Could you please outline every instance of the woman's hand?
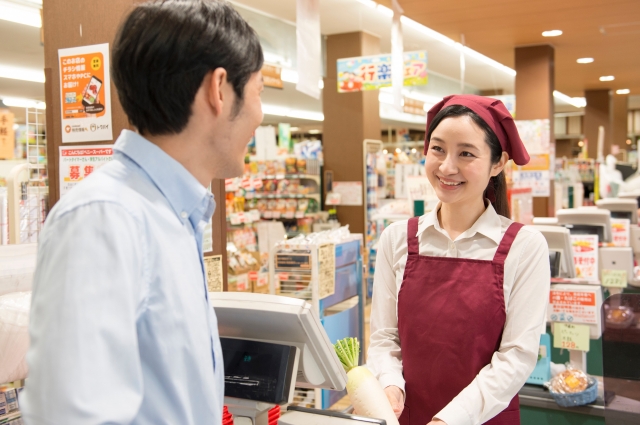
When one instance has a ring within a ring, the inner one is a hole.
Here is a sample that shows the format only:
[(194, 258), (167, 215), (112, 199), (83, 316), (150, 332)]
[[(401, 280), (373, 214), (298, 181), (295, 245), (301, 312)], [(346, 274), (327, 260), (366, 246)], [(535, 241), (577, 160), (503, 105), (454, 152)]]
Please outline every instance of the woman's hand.
[(404, 408), (404, 395), (402, 391), (399, 387), (391, 385), (385, 388), (384, 391), (386, 395), (397, 418), (400, 417)]

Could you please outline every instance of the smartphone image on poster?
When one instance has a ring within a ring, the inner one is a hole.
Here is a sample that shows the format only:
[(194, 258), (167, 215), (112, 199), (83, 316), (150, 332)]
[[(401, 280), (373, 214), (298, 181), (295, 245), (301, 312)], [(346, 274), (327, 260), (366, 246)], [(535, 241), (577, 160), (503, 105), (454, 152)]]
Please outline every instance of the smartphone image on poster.
[(83, 95), (82, 104), (86, 106), (93, 105), (96, 101), (102, 85), (103, 84), (101, 80), (94, 76), (93, 75), (89, 83), (85, 88)]

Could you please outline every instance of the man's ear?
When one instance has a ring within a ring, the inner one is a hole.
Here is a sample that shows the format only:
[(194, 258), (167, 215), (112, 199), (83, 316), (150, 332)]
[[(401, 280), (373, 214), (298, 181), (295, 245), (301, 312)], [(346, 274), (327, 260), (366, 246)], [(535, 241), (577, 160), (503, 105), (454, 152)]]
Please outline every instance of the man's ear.
[(207, 91), (208, 93), (208, 101), (212, 109), (216, 115), (222, 114), (224, 102), (232, 101), (232, 99), (226, 99), (223, 88), (227, 83), (227, 73), (225, 69), (221, 67), (219, 67), (208, 74), (204, 79), (203, 84), (207, 84), (207, 80), (209, 86)]

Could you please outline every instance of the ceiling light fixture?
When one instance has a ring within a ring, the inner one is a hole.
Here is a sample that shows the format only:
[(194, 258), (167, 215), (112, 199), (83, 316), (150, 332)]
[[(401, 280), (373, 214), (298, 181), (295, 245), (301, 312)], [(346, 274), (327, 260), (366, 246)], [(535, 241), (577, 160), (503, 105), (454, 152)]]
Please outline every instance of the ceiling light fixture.
[(594, 58), (588, 57), (584, 57), (586, 58), (578, 58), (576, 62), (580, 64), (585, 64), (592, 63), (594, 62)]
[(298, 127), (290, 127), (290, 131), (295, 132), (295, 131), (299, 131), (301, 129)]
[(620, 90), (616, 90), (616, 94), (623, 95), (629, 94), (630, 93), (630, 89), (618, 89)]
[(605, 82), (616, 80), (614, 76), (601, 76), (599, 79), (600, 81)]
[(586, 106), (586, 98), (582, 97), (570, 97), (554, 89), (553, 94), (554, 98), (556, 98), (577, 108), (582, 108)]
[(10, 66), (0, 64), (0, 78), (4, 78), (43, 83), (45, 82), (45, 78), (44, 73), (42, 69), (38, 70), (35, 69), (21, 68)]
[(43, 110), (47, 108), (45, 102), (34, 100), (22, 98), (16, 98), (6, 97), (1, 100), (5, 105), (10, 107), (27, 108), (34, 108)]
[[(478, 52), (463, 45), (440, 33), (417, 22), (403, 15), (401, 18), (401, 23), (407, 27), (409, 27), (431, 38), (456, 49), (484, 63), (512, 76), (516, 76), (516, 71)], [(392, 17), (393, 15), (393, 11), (387, 7), (376, 3), (370, 0), (356, 0), (360, 3), (373, 8), (375, 6), (377, 10), (387, 16)]]
[[(292, 83), (293, 84), (297, 84), (299, 80), (298, 72), (292, 69), (286, 68), (282, 68), (281, 71), (281, 80), (284, 82)], [(320, 89), (324, 89), (324, 83), (322, 79), (320, 79), (318, 85)]]
[(560, 30), (548, 30), (550, 31), (546, 31), (542, 32), (542, 36), (547, 37), (556, 37), (561, 35), (564, 33)]
[(320, 134), (321, 132), (321, 130), (317, 129), (312, 129), (307, 132), (310, 134)]
[(33, 6), (7, 1), (0, 1), (0, 19), (16, 23), (39, 28), (42, 26), (42, 22), (41, 18), (40, 9), (37, 4), (33, 4)]

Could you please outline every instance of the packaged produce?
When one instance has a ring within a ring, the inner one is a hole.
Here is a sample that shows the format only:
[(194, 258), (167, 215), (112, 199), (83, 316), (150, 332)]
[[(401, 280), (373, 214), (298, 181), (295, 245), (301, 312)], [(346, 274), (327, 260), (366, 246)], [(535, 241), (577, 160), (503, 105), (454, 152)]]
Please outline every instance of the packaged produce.
[(286, 173), (289, 174), (294, 174), (298, 173), (297, 164), (297, 160), (293, 157), (287, 157), (285, 161), (285, 165)]
[(298, 159), (296, 163), (297, 169), (299, 174), (305, 174), (307, 173), (306, 160), (304, 159)]
[(285, 195), (285, 194), (289, 194), (289, 188), (290, 184), (289, 180), (285, 179), (283, 179), (278, 181), (277, 188), (277, 193)]
[(298, 201), (294, 199), (290, 199), (286, 200), (286, 205), (285, 212), (289, 213), (293, 213), (296, 212), (298, 204)]
[(287, 200), (283, 199), (278, 199), (280, 200), (277, 200), (275, 212), (276, 211), (280, 213), (285, 213), (287, 208)]
[(297, 204), (297, 208), (298, 212), (306, 213), (309, 206), (309, 200), (307, 199), (300, 199)]
[(272, 199), (268, 201), (267, 206), (267, 211), (277, 211), (277, 207), (278, 201), (274, 199)]
[(268, 201), (265, 199), (261, 199), (257, 201), (257, 209), (262, 213), (264, 213), (266, 210), (267, 212), (267, 205)]

